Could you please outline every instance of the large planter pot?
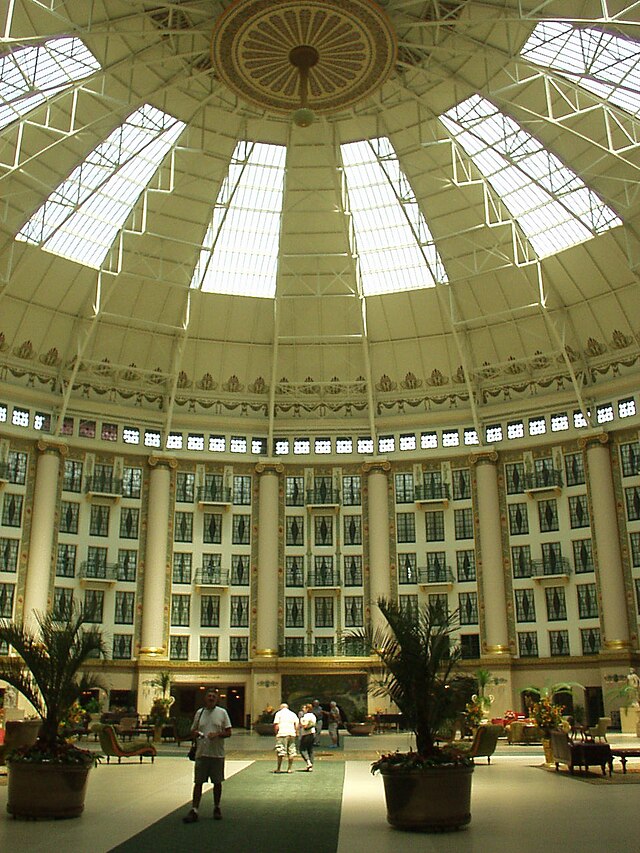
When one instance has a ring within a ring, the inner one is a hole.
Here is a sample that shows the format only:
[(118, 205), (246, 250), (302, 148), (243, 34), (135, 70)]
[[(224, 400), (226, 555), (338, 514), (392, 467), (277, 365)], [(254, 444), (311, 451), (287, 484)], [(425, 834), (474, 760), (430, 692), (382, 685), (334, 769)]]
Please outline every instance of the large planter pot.
[(367, 722), (356, 722), (352, 723), (346, 723), (346, 728), (350, 735), (357, 736), (369, 736), (373, 731), (374, 727), (373, 723)]
[(43, 764), (35, 764), (23, 762), (10, 762), (8, 766), (8, 787), (7, 812), (15, 817), (36, 818), (71, 818), (80, 816), (83, 811), (88, 777), (91, 766)]
[(403, 830), (430, 832), (455, 830), (467, 825), (471, 819), (470, 807), (473, 766), (463, 767), (437, 767), (411, 771), (382, 771), (387, 808), (387, 821), (391, 826)]
[(253, 727), (257, 734), (263, 736), (274, 736), (274, 728), (273, 723), (255, 723)]

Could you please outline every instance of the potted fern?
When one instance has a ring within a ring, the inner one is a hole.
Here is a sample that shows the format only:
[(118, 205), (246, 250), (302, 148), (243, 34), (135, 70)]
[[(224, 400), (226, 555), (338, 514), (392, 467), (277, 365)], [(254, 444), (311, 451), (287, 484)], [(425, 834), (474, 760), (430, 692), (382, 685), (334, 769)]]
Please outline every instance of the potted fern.
[(419, 610), (403, 608), (395, 601), (380, 597), (378, 606), (387, 624), (373, 631), (366, 629), (353, 634), (367, 643), (369, 650), (381, 663), (380, 674), (369, 683), (373, 695), (390, 697), (402, 714), (405, 722), (415, 734), (417, 750), (383, 755), (372, 764), (372, 772), (383, 776), (387, 808), (387, 820), (394, 828), (423, 831), (440, 831), (457, 829), (469, 823), (473, 761), (450, 743), (440, 744), (437, 736), (461, 711), (470, 694), (470, 680), (456, 672), (461, 653), (458, 646), (451, 647), (451, 635), (457, 626), (457, 615), (430, 604)]
[(8, 779), (7, 811), (15, 817), (45, 818), (75, 817), (82, 814), (88, 774), (96, 759), (91, 752), (80, 748), (64, 737), (64, 727), (72, 708), (88, 685), (102, 686), (98, 680), (80, 676), (80, 669), (87, 659), (104, 656), (106, 652), (101, 631), (94, 626), (86, 624), (86, 612), (74, 605), (61, 619), (51, 614), (36, 614), (37, 629), (33, 630), (20, 621), (0, 621), (0, 640), (5, 642), (18, 654), (0, 659), (0, 678), (14, 687), (30, 702), (42, 721), (38, 737), (34, 745), (17, 749), (7, 755)]

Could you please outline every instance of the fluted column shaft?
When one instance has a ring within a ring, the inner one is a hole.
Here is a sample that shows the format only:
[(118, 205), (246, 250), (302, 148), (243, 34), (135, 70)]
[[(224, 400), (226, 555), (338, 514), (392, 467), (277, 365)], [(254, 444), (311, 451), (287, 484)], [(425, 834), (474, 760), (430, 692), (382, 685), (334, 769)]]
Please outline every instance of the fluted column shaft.
[(378, 463), (368, 463), (363, 467), (368, 474), (368, 516), (369, 540), (370, 596), (371, 616), (372, 626), (381, 625), (384, 621), (377, 607), (378, 598), (382, 597), (389, 598), (391, 593), (390, 576), (389, 516), (388, 501), (388, 472), (390, 465), (387, 461)]
[(261, 464), (255, 467), (259, 475), (259, 533), (258, 556), (257, 609), (256, 644), (256, 655), (265, 658), (278, 656), (278, 510), (279, 473), (282, 469), (281, 465), (268, 466)]
[(144, 582), (143, 593), (140, 655), (166, 655), (165, 634), (166, 619), (165, 602), (167, 579), (167, 563), (168, 559), (167, 536), (170, 513), (170, 499), (171, 467), (175, 467), (175, 461), (151, 458), (149, 462), (150, 466)]

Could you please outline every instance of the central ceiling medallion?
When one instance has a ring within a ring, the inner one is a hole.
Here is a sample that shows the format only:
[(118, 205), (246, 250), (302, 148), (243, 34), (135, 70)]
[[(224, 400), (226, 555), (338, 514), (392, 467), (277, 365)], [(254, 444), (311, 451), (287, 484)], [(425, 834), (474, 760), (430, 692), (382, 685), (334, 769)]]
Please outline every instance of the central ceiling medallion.
[(394, 68), (397, 50), (396, 36), (388, 15), (372, 0), (261, 0), (237, 0), (218, 18), (212, 40), (212, 60), (218, 76), (241, 98), (264, 109), (280, 114), (294, 114), (294, 120), (303, 127), (312, 122), (314, 113), (326, 114), (344, 109), (361, 101), (381, 86)]

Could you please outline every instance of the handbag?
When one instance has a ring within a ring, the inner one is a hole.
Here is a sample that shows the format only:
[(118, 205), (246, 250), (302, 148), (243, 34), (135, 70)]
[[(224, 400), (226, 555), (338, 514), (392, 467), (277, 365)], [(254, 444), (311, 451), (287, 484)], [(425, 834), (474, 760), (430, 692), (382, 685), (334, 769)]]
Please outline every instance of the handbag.
[[(191, 744), (190, 748), (187, 754), (188, 760), (195, 761), (196, 757), (196, 740), (193, 740)], [(199, 724), (203, 709), (201, 709), (200, 714), (198, 718), (197, 724)]]

